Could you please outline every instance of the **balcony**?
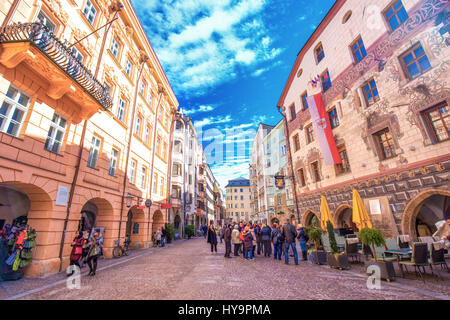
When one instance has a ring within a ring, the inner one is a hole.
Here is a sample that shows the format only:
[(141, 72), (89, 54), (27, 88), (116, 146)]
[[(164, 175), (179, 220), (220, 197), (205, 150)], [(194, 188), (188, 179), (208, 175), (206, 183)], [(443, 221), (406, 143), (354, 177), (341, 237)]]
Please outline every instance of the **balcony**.
[(180, 208), (182, 206), (182, 202), (181, 197), (172, 195), (171, 197), (171, 201), (172, 207), (176, 208)]
[(47, 82), (46, 94), (56, 101), (66, 96), (80, 109), (74, 111), (75, 123), (90, 117), (100, 109), (110, 109), (113, 103), (108, 91), (91, 73), (72, 53), (69, 47), (59, 39), (43, 25), (38, 23), (20, 23), (6, 26), (0, 34), (0, 64), (10, 69), (18, 67), (21, 62), (25, 74), (30, 71), (42, 77), (43, 83)]

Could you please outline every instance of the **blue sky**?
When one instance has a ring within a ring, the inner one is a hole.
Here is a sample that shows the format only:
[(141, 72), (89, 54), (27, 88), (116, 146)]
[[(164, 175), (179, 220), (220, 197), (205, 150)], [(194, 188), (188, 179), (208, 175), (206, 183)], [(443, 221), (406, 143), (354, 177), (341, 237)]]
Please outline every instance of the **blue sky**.
[(193, 120), (201, 137), (206, 156), (218, 181), (223, 188), (228, 180), (241, 176), (248, 176), (248, 164), (254, 135), (260, 122), (273, 125), (282, 120), (276, 106), (298, 52), (333, 4), (335, 0), (242, 0), (238, 1), (226, 0), (131, 0), (173, 88), (181, 107)]

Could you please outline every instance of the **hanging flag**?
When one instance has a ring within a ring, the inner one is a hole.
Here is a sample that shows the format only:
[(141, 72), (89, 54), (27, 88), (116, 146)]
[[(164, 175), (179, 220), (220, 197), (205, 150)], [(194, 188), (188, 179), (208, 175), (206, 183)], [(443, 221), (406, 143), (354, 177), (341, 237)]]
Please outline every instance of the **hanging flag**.
[(308, 108), (311, 115), (312, 122), (318, 138), (319, 145), (327, 165), (342, 163), (334, 138), (331, 127), (325, 107), (323, 101), (321, 93), (315, 95), (307, 97)]

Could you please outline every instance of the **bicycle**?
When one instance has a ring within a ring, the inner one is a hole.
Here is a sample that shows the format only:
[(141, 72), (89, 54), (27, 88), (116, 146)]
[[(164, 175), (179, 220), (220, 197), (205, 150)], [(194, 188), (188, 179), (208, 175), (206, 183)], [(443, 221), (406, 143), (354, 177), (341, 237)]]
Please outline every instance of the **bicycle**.
[(120, 245), (120, 239), (116, 240), (115, 239), (114, 243), (116, 246), (113, 250), (113, 256), (114, 258), (118, 258), (122, 256), (128, 256), (129, 244), (127, 240), (124, 241), (124, 246)]

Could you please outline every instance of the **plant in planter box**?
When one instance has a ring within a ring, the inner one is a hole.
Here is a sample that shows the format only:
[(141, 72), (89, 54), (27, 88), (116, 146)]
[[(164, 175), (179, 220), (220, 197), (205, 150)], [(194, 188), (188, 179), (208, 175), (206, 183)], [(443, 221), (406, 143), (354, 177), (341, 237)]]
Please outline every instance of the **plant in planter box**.
[[(365, 262), (366, 267), (373, 265), (377, 266), (380, 271), (380, 277), (388, 281), (395, 280), (395, 272), (394, 267), (392, 261), (387, 261), (383, 260), (383, 257), (377, 257), (376, 255), (375, 246), (385, 246), (385, 241), (380, 230), (374, 229), (365, 228), (360, 231), (360, 238), (363, 245), (369, 246), (372, 250), (373, 255), (373, 259), (369, 259), (369, 260)], [(367, 273), (372, 274), (373, 272), (368, 270)]]
[(166, 222), (165, 226), (167, 241), (167, 243), (171, 243), (172, 239), (174, 239), (174, 238), (176, 231), (176, 230), (173, 224), (167, 224)]
[(189, 240), (192, 236), (196, 235), (195, 234), (195, 229), (193, 225), (189, 225), (187, 226), (186, 227), (186, 234)]
[(312, 263), (319, 264), (326, 264), (326, 254), (323, 250), (319, 250), (319, 248), (321, 244), (321, 236), (324, 232), (319, 228), (315, 227), (311, 227), (306, 230), (309, 238), (314, 244), (314, 250), (310, 252), (311, 251), (308, 251), (309, 255), (309, 259)]
[(340, 253), (337, 244), (332, 223), (329, 220), (327, 223), (327, 229), (331, 250), (331, 252), (327, 252), (327, 257), (328, 265), (333, 268), (344, 269), (350, 269), (350, 266), (348, 262), (348, 256), (344, 253)]

